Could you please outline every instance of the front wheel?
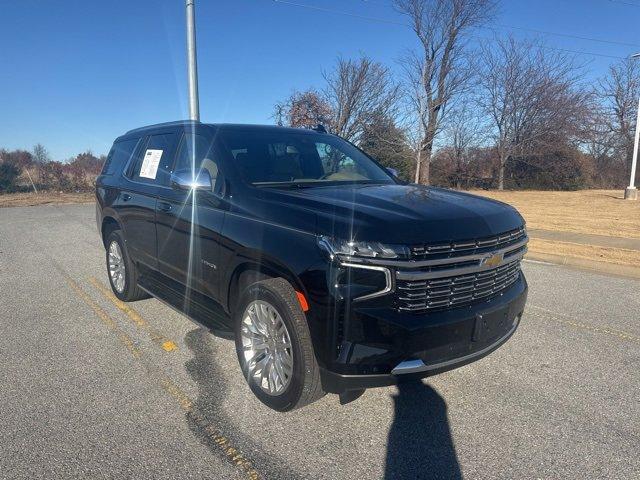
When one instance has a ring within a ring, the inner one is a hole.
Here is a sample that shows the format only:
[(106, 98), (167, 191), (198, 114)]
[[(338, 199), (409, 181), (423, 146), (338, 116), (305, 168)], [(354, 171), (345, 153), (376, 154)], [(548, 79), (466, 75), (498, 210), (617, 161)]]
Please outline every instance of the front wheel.
[(281, 278), (272, 278), (255, 283), (249, 286), (242, 295), (236, 311), (235, 326), (236, 349), (241, 367), (251, 389), (258, 399), (271, 408), (278, 411), (289, 411), (311, 403), (323, 396), (318, 365), (316, 360), (306, 319), (297, 299), (295, 291), (287, 281)]

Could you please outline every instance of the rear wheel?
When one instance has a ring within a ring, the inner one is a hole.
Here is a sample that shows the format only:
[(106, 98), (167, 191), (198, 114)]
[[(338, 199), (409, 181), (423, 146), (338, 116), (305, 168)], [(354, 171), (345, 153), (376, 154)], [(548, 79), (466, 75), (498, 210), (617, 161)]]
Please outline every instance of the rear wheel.
[(280, 411), (289, 411), (311, 403), (323, 396), (318, 365), (316, 360), (306, 319), (291, 285), (283, 278), (274, 278), (260, 281), (249, 286), (242, 295), (238, 304), (235, 321), (236, 331), (236, 349), (241, 367), (251, 389), (258, 399), (271, 408)]
[(112, 290), (116, 297), (123, 301), (134, 301), (149, 297), (149, 295), (138, 287), (137, 282), (137, 270), (135, 265), (129, 257), (124, 239), (120, 230), (115, 230), (109, 234), (106, 244), (106, 261), (109, 280)]

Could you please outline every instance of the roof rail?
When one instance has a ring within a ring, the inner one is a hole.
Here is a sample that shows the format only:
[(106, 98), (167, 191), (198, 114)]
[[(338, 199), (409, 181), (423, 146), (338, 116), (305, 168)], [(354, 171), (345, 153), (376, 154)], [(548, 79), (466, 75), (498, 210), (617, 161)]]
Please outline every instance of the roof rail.
[(177, 120), (179, 121), (174, 121), (155, 124), (137, 128), (127, 131), (125, 135), (142, 131), (149, 129), (156, 128), (173, 126), (188, 125), (200, 124), (200, 121), (190, 120)]

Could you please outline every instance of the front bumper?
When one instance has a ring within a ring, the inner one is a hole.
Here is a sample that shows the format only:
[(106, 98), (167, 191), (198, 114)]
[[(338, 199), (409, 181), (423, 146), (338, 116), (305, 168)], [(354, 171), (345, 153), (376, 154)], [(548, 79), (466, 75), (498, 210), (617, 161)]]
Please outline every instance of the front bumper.
[(437, 374), (471, 363), (491, 353), (503, 344), (515, 333), (524, 310), (528, 288), (523, 273), (517, 281), (500, 295), (483, 302), (464, 307), (423, 314), (403, 313), (387, 308), (353, 308), (341, 351), (338, 360), (320, 369), (324, 391), (335, 393), (374, 387), (392, 385)]

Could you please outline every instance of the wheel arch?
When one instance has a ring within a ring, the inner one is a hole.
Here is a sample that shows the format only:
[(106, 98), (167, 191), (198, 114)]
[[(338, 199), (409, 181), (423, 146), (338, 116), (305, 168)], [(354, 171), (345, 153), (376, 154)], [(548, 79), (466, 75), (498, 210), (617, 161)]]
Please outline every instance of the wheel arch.
[(226, 294), (226, 306), (228, 311), (233, 314), (242, 291), (251, 284), (264, 279), (281, 277), (290, 283), (295, 290), (304, 293), (306, 292), (302, 283), (294, 273), (285, 268), (254, 261), (247, 261), (236, 266), (229, 278), (228, 286)]
[(105, 216), (102, 221), (101, 232), (103, 244), (106, 248), (106, 244), (108, 237), (113, 231), (118, 230), (123, 230), (120, 224), (114, 217), (110, 216)]

